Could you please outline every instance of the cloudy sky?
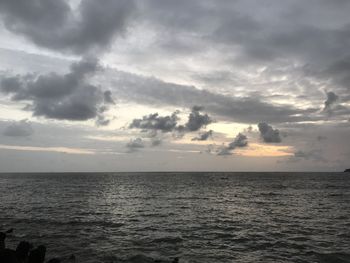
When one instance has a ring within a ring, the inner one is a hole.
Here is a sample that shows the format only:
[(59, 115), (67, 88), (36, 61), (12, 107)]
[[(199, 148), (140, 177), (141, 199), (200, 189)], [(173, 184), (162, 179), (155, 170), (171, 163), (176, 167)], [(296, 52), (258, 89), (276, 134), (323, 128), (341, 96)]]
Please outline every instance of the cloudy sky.
[(0, 172), (125, 171), (340, 171), (350, 166), (350, 0), (220, 0), (141, 0), (0, 0)]

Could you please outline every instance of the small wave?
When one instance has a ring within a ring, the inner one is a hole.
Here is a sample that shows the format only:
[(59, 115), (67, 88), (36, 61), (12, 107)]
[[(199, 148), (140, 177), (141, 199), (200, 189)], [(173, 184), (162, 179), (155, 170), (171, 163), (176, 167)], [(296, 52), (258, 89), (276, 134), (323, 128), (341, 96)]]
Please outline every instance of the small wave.
[(103, 259), (107, 262), (124, 263), (171, 263), (175, 261), (172, 259), (166, 259), (156, 258), (142, 254), (137, 254), (126, 258), (111, 257), (105, 258)]
[(223, 239), (231, 239), (235, 236), (234, 235), (230, 233), (215, 232), (212, 234), (215, 234), (216, 238)]
[(261, 196), (279, 196), (280, 194), (273, 192), (269, 192), (265, 193), (261, 193)]
[(332, 193), (327, 196), (329, 197), (341, 197), (345, 195), (341, 193), (340, 193)]
[(238, 237), (240, 238), (234, 238), (231, 240), (235, 243), (239, 243), (237, 244), (241, 243), (245, 243), (250, 242), (250, 239), (242, 237)]
[(154, 262), (154, 259), (150, 257), (145, 256), (145, 255), (140, 254), (138, 255), (133, 256), (128, 259), (127, 258), (127, 262), (134, 263), (140, 263), (138, 262), (143, 263)]
[(173, 244), (182, 242), (184, 240), (180, 237), (160, 237), (162, 238), (157, 238), (153, 240), (153, 242), (157, 242), (172, 243)]
[(110, 227), (114, 228), (123, 226), (125, 224), (121, 223), (118, 223), (106, 221), (99, 220), (85, 221), (78, 220), (62, 221), (47, 219), (15, 219), (14, 222), (16, 224), (20, 223), (29, 224), (44, 224), (60, 226), (64, 225), (73, 226), (89, 226), (94, 227), (98, 226), (103, 227)]
[(342, 253), (323, 253), (313, 252), (321, 263), (350, 263), (350, 254)]

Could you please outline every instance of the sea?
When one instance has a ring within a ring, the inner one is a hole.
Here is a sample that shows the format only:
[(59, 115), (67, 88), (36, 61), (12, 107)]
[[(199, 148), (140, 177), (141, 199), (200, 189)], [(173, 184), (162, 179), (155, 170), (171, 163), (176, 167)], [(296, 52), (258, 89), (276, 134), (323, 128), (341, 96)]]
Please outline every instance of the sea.
[(212, 173), (208, 172), (188, 173), (172, 173), (80, 173), (0, 174), (0, 232), (14, 227), (14, 232), (7, 237), (7, 247), (14, 248), (20, 240), (31, 241), (35, 246), (43, 244), (47, 247), (47, 258), (58, 257), (64, 259), (74, 254), (77, 262), (171, 262), (178, 257), (180, 262), (308, 262), (350, 262), (350, 173)]

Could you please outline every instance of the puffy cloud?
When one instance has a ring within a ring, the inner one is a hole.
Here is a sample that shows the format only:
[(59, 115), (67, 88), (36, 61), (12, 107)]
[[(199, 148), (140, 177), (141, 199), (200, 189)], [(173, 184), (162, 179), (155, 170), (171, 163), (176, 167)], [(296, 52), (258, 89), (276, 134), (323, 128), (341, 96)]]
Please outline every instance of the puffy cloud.
[(131, 152), (137, 151), (137, 150), (145, 147), (143, 140), (140, 138), (134, 138), (136, 139), (131, 139), (126, 145), (126, 146), (129, 150)]
[(229, 148), (232, 149), (236, 148), (237, 147), (246, 147), (248, 144), (247, 136), (246, 136), (243, 134), (239, 133), (236, 137), (234, 141), (233, 142), (229, 144)]
[(33, 75), (2, 77), (0, 84), (0, 90), (4, 93), (10, 95), (13, 101), (21, 101), (30, 102), (26, 109), (32, 111), (34, 116), (42, 116), (46, 118), (62, 120), (73, 120), (80, 121), (97, 118), (97, 122), (102, 125), (108, 124), (102, 115), (107, 109), (106, 103), (111, 104), (111, 95), (108, 91), (103, 93), (99, 88), (86, 82), (87, 77), (95, 73), (100, 68), (96, 59), (86, 59), (77, 63), (73, 63), (70, 68), (70, 72), (63, 75), (52, 73), (37, 76)]
[(331, 110), (333, 105), (337, 102), (339, 98), (335, 93), (331, 91), (326, 93), (327, 97), (326, 101), (324, 103), (324, 111)]
[(109, 108), (105, 105), (103, 105), (98, 107), (95, 123), (98, 126), (107, 126), (110, 122), (111, 120), (107, 118), (104, 114), (108, 109)]
[(22, 120), (18, 122), (13, 122), (4, 129), (3, 134), (3, 135), (13, 137), (26, 137), (32, 135), (34, 132), (30, 122), (26, 120)]
[(66, 0), (20, 0), (16, 1), (8, 0), (4, 0), (0, 2), (0, 13), (4, 19), (4, 24), (9, 31), (23, 35), (38, 45), (56, 50), (68, 50), (77, 53), (82, 54), (94, 49), (99, 49), (107, 47), (116, 34), (124, 32), (127, 26), (127, 23), (135, 7), (134, 0), (100, 0), (102, 1), (87, 0), (81, 1), (76, 10), (73, 10)]
[(197, 131), (204, 127), (212, 122), (212, 121), (208, 114), (202, 114), (200, 113), (204, 108), (200, 106), (195, 106), (191, 108), (191, 112), (188, 116), (188, 119), (186, 123), (182, 125), (178, 124), (179, 119), (178, 114), (180, 113), (177, 109), (172, 115), (168, 116), (161, 116), (157, 113), (152, 114), (144, 116), (140, 119), (134, 119), (129, 126), (130, 129), (134, 128), (141, 129), (145, 131), (152, 132), (156, 135), (156, 131), (160, 131), (164, 133), (172, 132), (176, 132), (183, 133)]
[(160, 131), (165, 133), (174, 131), (177, 126), (178, 116), (177, 116), (179, 112), (175, 111), (172, 115), (168, 116), (161, 116), (157, 113), (152, 114), (145, 116), (142, 117), (142, 119), (134, 119), (130, 125), (129, 124), (129, 128), (136, 128), (145, 130), (149, 130)]
[(151, 140), (151, 146), (156, 147), (154, 146), (158, 146), (162, 144), (162, 140), (158, 138), (155, 138)]
[(191, 113), (189, 115), (187, 123), (185, 125), (186, 129), (190, 131), (197, 131), (209, 124), (213, 122), (212, 121), (208, 114), (201, 114), (200, 111), (201, 111), (205, 108), (201, 106), (194, 106), (192, 109)]
[(218, 150), (217, 155), (219, 156), (223, 156), (232, 155), (232, 153), (231, 151), (228, 147), (224, 146), (223, 146)]
[(34, 75), (19, 76), (21, 75), (6, 77), (6, 76), (1, 79), (1, 89), (4, 93), (13, 94), (13, 100), (49, 99), (54, 98), (62, 98), (68, 94), (72, 94), (79, 86), (89, 74), (95, 73), (98, 68), (98, 60), (88, 58), (77, 63), (73, 63), (70, 68), (70, 72), (66, 74), (62, 75), (51, 73), (44, 75), (40, 75), (37, 77)]
[[(162, 139), (158, 137), (159, 133), (157, 132), (166, 133), (172, 133), (173, 137), (178, 138), (182, 137), (185, 133), (189, 133), (200, 129), (206, 125), (212, 122), (212, 121), (208, 114), (203, 114), (199, 113), (205, 108), (198, 106), (193, 106), (187, 120), (183, 125), (178, 123), (180, 119), (178, 115), (181, 111), (176, 111), (172, 114), (168, 116), (161, 116), (157, 113), (146, 115), (139, 119), (134, 119), (129, 126), (130, 129), (141, 129), (142, 132), (146, 134), (146, 137), (151, 138), (151, 146), (157, 146), (162, 143)], [(192, 140), (203, 141), (208, 139), (212, 135), (213, 131), (212, 130), (203, 133), (198, 137), (192, 139)]]
[(210, 131), (207, 131), (201, 134), (200, 133), (198, 137), (196, 137), (192, 138), (192, 141), (205, 141), (212, 136), (213, 132), (213, 130), (208, 130)]
[(232, 155), (232, 151), (236, 148), (240, 148), (247, 147), (248, 145), (248, 140), (247, 136), (241, 133), (239, 133), (235, 138), (233, 142), (229, 143), (228, 146), (225, 146), (221, 147), (217, 153), (217, 155), (222, 156), (228, 155)]
[(264, 122), (258, 124), (259, 131), (261, 136), (264, 141), (264, 142), (271, 143), (279, 143), (282, 141), (280, 135), (280, 133), (278, 129), (273, 129), (272, 126), (268, 125), (268, 124)]

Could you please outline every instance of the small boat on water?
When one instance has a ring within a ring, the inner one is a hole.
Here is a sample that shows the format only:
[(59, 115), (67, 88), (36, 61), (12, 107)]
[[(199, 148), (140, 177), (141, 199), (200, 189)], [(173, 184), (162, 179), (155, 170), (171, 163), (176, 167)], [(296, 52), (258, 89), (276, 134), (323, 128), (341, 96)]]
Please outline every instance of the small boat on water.
[(350, 173), (350, 167), (349, 169), (345, 169), (344, 172)]

